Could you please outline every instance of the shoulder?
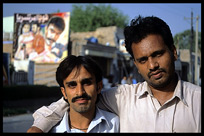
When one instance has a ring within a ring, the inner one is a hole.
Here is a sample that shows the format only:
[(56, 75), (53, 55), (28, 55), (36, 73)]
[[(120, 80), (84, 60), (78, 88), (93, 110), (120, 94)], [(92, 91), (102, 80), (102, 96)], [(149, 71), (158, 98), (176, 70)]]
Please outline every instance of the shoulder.
[(98, 111), (100, 115), (104, 116), (104, 118), (108, 121), (114, 121), (119, 122), (119, 117), (115, 114), (111, 112), (103, 110), (99, 108), (98, 107)]
[(193, 105), (199, 107), (199, 106), (201, 103), (201, 87), (196, 85), (189, 82), (184, 81), (180, 81), (182, 82), (181, 86), (182, 92), (184, 98), (188, 104), (189, 105)]
[(201, 94), (201, 87), (197, 85), (193, 84), (189, 82), (184, 81), (180, 81), (182, 82), (182, 88), (184, 92), (192, 93)]
[(126, 84), (120, 85), (116, 87), (113, 87), (102, 92), (105, 93), (109, 93), (114, 92), (119, 94), (122, 93), (135, 93), (139, 91), (140, 90), (144, 90), (142, 89), (146, 88), (146, 83), (144, 82), (139, 82), (136, 84)]
[(22, 40), (24, 37), (22, 33), (18, 38), (20, 39), (18, 40)]
[(118, 94), (119, 92), (122, 96), (126, 97), (127, 95), (131, 95), (132, 96), (143, 91), (143, 90), (147, 90), (147, 83), (145, 82), (139, 82), (136, 84), (129, 84), (131, 85), (127, 84), (126, 84), (118, 86), (118, 90), (117, 88)]

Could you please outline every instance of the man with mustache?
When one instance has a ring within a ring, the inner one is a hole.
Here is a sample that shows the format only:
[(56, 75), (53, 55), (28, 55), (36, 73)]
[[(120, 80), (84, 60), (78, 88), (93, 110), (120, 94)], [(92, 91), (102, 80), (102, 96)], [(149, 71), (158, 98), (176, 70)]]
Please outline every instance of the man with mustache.
[[(102, 133), (111, 132), (119, 132), (119, 120), (118, 116), (112, 113), (99, 109), (96, 105), (97, 100), (103, 86), (102, 81), (102, 72), (100, 68), (90, 57), (86, 56), (75, 56), (71, 55), (62, 61), (57, 69), (56, 74), (56, 79), (60, 87), (62, 93), (64, 97), (65, 102), (68, 108), (65, 113), (59, 114), (64, 117), (59, 123), (52, 128), (50, 132), (61, 132), (73, 133), (75, 132), (80, 133), (85, 132), (89, 133), (98, 132)], [(45, 117), (49, 111), (45, 111), (43, 114)], [(53, 110), (57, 108), (56, 106)]]
[[(139, 72), (145, 80), (144, 82), (130, 85), (122, 85), (104, 92), (101, 96), (98, 105), (101, 108), (111, 111), (119, 116), (120, 120), (120, 132), (169, 132), (173, 133), (180, 132), (201, 132), (201, 87), (185, 81), (182, 81), (177, 73), (176, 74), (174, 61), (177, 60), (177, 53), (169, 26), (164, 21), (157, 17), (152, 16), (144, 17), (139, 16), (138, 18), (132, 20), (130, 26), (127, 26), (124, 31), (126, 48), (134, 60), (133, 60)], [(38, 131), (41, 125), (52, 125), (40, 130), (45, 131), (55, 124), (53, 118), (57, 119), (61, 119), (54, 114), (65, 111), (64, 105), (59, 104), (64, 100), (60, 100), (52, 104), (54, 106), (58, 106), (58, 111), (51, 113), (49, 117), (44, 118), (38, 113), (35, 118), (36, 121), (41, 119), (42, 124), (34, 124), (33, 130)], [(37, 111), (41, 113), (45, 110)], [(46, 109), (51, 109), (51, 107), (45, 108)]]

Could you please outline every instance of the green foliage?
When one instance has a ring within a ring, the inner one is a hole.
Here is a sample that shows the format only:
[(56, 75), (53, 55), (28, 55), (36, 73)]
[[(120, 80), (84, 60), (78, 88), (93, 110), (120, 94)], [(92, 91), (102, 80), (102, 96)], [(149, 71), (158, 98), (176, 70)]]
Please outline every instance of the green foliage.
[(86, 5), (73, 5), (72, 13), (71, 14), (70, 27), (72, 31), (76, 32), (80, 32), (93, 31), (97, 28), (100, 27), (113, 26), (117, 26), (121, 28), (124, 28), (128, 23), (128, 16), (123, 15), (117, 8), (114, 8), (109, 5), (108, 6), (101, 4), (96, 5), (90, 4)]
[[(183, 32), (179, 33), (174, 36), (174, 44), (176, 45), (177, 49), (179, 45), (179, 49), (190, 49), (191, 45), (191, 30), (186, 30)], [(201, 50), (201, 32), (198, 32), (198, 50)], [(193, 48), (192, 49), (194, 53), (195, 51), (195, 32), (194, 30), (193, 44)]]

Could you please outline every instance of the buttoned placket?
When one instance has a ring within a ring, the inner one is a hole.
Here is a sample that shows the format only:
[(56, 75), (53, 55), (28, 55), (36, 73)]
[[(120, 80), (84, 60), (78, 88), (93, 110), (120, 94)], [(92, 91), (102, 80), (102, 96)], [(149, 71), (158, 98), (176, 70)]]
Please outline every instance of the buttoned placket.
[(154, 131), (157, 132), (173, 132), (173, 126), (175, 110), (177, 101), (177, 98), (174, 97), (169, 100), (168, 101), (164, 103), (165, 104), (161, 106), (157, 99), (153, 96), (149, 96), (151, 97), (153, 107), (155, 112), (155, 116)]

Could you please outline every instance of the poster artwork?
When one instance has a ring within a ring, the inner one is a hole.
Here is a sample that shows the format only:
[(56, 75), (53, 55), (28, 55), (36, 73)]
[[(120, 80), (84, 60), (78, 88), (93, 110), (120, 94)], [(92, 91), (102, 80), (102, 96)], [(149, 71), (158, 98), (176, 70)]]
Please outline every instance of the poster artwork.
[(17, 60), (30, 60), (34, 61), (38, 63), (56, 63), (60, 62), (60, 60), (67, 56), (67, 49), (69, 34), (69, 28), (70, 12), (63, 12), (65, 13), (43, 14), (15, 14), (14, 19), (14, 59)]

